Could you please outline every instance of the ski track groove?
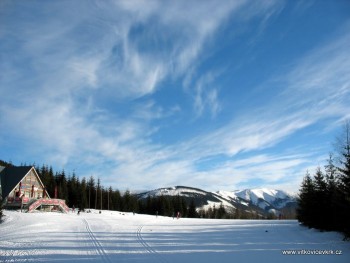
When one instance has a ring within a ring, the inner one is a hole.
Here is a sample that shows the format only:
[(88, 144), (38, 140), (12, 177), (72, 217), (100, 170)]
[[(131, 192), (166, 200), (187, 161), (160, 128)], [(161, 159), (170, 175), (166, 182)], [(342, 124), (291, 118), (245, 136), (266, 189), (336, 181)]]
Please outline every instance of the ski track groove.
[(141, 233), (144, 226), (142, 225), (137, 228), (136, 235), (139, 242), (147, 251), (149, 253), (155, 257), (158, 261), (158, 262), (163, 263), (167, 263), (168, 261), (159, 253), (153, 248), (142, 238), (142, 234)]
[(103, 262), (107, 262), (112, 263), (112, 261), (107, 254), (104, 249), (100, 242), (98, 241), (96, 237), (93, 233), (87, 220), (85, 219), (83, 219), (83, 221), (86, 227), (87, 232), (93, 244), (96, 249), (97, 252), (100, 256)]

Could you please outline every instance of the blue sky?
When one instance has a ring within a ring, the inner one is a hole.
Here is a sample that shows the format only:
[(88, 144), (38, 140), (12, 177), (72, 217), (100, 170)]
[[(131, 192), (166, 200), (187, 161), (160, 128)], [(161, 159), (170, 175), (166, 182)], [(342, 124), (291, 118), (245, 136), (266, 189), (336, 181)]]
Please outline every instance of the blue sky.
[(80, 177), (98, 176), (104, 185), (120, 189), (152, 189), (165, 186), (186, 185), (214, 191), (261, 187), (277, 188), (296, 192), (307, 169), (313, 172), (317, 165), (324, 165), (335, 138), (345, 120), (350, 118), (350, 2), (345, 0), (299, 1), (247, 1), (243, 0), (227, 1), (5, 1), (0, 2), (0, 159), (18, 164), (23, 163), (51, 164), (55, 170), (74, 171)]

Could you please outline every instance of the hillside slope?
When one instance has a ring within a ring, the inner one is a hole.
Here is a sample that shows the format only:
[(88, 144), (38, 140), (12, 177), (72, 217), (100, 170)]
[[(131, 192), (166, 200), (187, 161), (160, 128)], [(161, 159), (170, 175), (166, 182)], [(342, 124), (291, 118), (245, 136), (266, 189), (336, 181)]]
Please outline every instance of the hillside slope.
[(193, 200), (197, 209), (207, 209), (210, 207), (218, 207), (222, 205), (227, 209), (233, 211), (237, 209), (245, 211), (253, 211), (263, 216), (267, 216), (269, 213), (273, 213), (277, 214), (287, 212), (293, 213), (296, 207), (296, 199), (291, 195), (281, 190), (261, 189), (250, 189), (231, 191), (225, 191), (209, 192), (198, 188), (182, 186), (177, 186), (173, 187), (161, 188), (141, 193), (137, 195), (139, 199), (145, 199), (149, 197), (168, 196), (170, 197), (179, 195), (185, 199), (188, 203)]

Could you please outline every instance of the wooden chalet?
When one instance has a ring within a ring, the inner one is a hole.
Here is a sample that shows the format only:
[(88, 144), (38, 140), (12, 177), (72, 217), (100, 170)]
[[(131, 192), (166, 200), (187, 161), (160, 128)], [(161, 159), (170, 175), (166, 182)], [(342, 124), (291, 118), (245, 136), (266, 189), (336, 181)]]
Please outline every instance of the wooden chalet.
[(32, 212), (38, 209), (45, 211), (57, 211), (68, 212), (69, 210), (64, 200), (58, 199), (51, 199), (34, 167), (30, 166), (12, 166), (10, 167), (0, 167), (0, 201), (6, 209), (20, 209), (28, 212)]

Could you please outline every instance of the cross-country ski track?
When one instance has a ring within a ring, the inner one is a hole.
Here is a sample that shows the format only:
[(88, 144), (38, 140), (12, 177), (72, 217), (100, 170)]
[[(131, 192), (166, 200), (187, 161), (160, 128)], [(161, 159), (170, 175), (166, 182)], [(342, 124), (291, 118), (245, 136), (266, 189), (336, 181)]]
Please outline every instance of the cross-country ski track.
[[(99, 262), (103, 263), (122, 262), (170, 263), (203, 262), (307, 262), (350, 262), (350, 242), (343, 241), (342, 235), (334, 232), (322, 232), (300, 226), (296, 220), (226, 220), (174, 218), (107, 211), (98, 212), (94, 210), (90, 213), (82, 213), (78, 215), (74, 213), (65, 214), (57, 213), (22, 213), (18, 211), (5, 211), (3, 221), (0, 225), (0, 262)], [(303, 251), (308, 254), (314, 251), (339, 251), (341, 255), (282, 255), (285, 250)]]

